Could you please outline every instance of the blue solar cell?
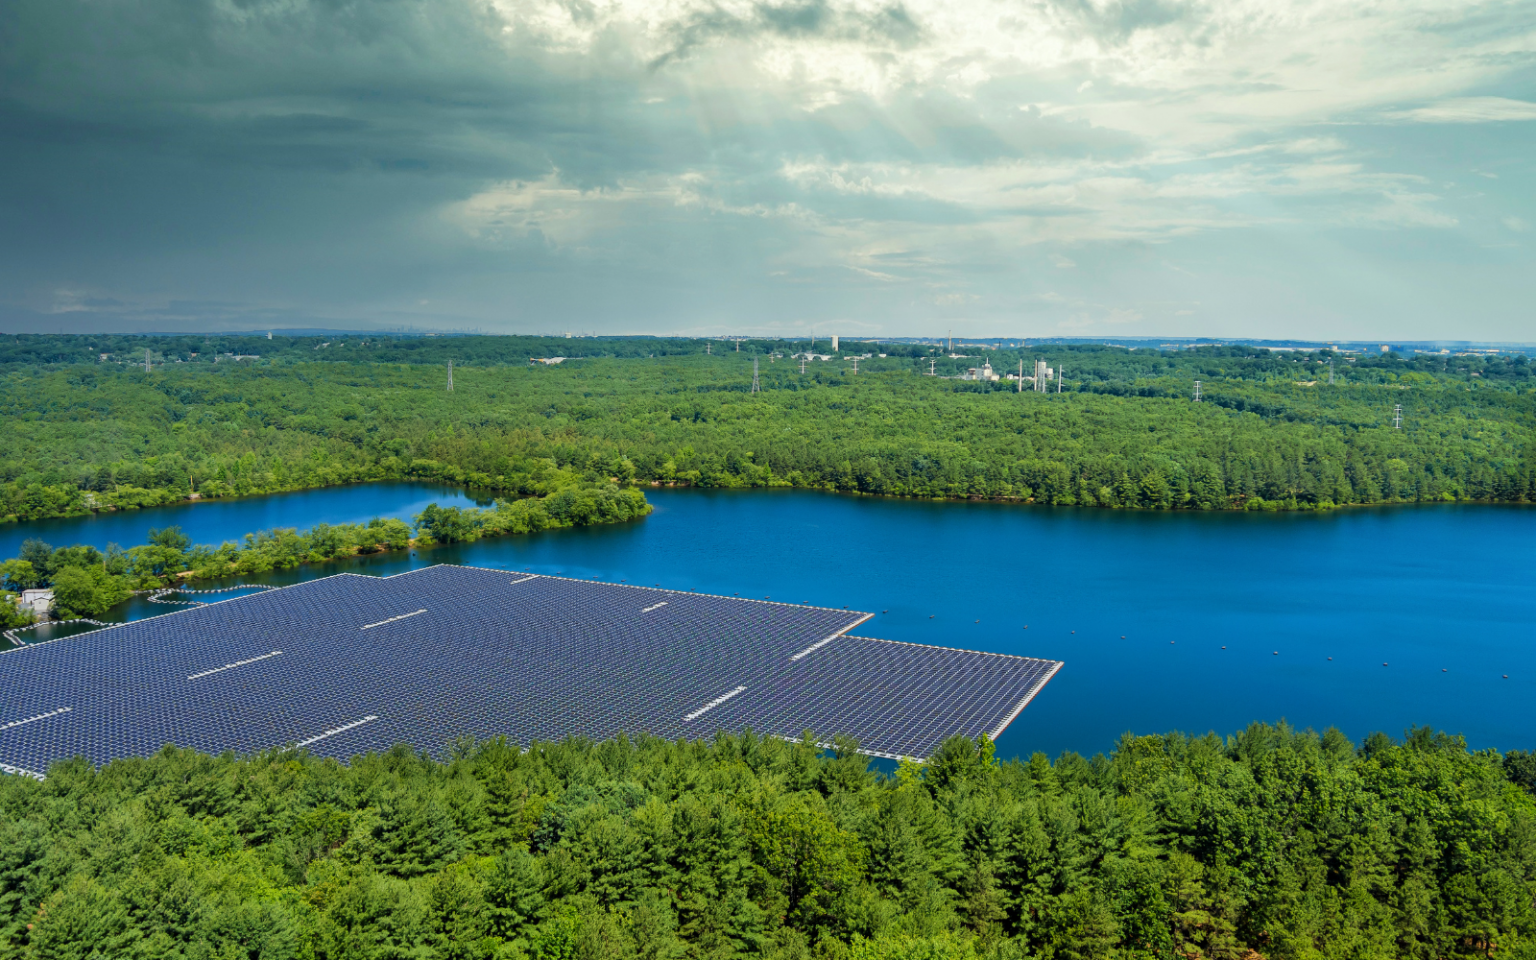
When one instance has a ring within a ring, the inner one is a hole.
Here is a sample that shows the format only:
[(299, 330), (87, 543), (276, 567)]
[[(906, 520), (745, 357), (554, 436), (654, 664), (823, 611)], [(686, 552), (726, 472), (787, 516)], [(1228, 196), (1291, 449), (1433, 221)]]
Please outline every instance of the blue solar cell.
[(601, 740), (624, 732), (693, 738), (746, 727), (781, 737), (852, 735), (873, 755), (924, 757), (949, 734), (997, 735), (1061, 665), (1057, 662), (874, 640), (847, 635), (867, 613), (439, 565), (386, 579), (344, 574), (10, 651), (0, 658), (0, 766), (41, 773), (51, 762), (79, 755), (96, 763), (153, 753), (168, 743), (215, 753), (297, 745), (321, 755), (343, 758), (402, 742), (437, 755), (456, 738), (502, 736), (520, 744), (579, 735)]

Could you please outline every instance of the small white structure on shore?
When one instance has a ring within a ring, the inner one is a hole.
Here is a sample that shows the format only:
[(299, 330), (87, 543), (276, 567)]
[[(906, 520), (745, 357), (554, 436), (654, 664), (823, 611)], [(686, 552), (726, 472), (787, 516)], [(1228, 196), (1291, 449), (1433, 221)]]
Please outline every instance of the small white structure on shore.
[(47, 617), (55, 596), (51, 589), (30, 589), (22, 591), (17, 603), (22, 610), (29, 610), (38, 617)]

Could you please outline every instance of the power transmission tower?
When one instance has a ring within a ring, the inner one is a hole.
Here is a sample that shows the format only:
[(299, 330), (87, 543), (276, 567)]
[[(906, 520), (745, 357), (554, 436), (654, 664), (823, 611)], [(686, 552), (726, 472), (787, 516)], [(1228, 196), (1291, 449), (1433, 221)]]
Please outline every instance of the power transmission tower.
[(751, 394), (756, 394), (760, 393), (759, 371), (758, 358), (754, 356), (754, 362), (753, 375), (751, 389)]
[(929, 376), (934, 376), (936, 375), (935, 371), (936, 359), (934, 358), (929, 358), (930, 366)]
[(1201, 402), (1202, 393), (1201, 392), (1202, 382), (1197, 379), (1194, 383), (1194, 402)]
[(1400, 425), (1402, 420), (1401, 411), (1401, 404), (1396, 404), (1394, 410), (1394, 429), (1400, 429)]
[(1022, 359), (1019, 360), (1019, 370), (1017, 386), (1017, 392), (1022, 393), (1023, 373), (1024, 364)]
[(145, 348), (145, 369), (148, 374), (151, 370), (150, 348)]
[(858, 364), (860, 358), (854, 357), (852, 361), (854, 369), (853, 370), (854, 375), (857, 375), (858, 371)]
[(803, 354), (800, 359), (800, 373), (803, 375), (805, 372), (807, 357)]
[(707, 355), (712, 355), (712, 344), (706, 342), (706, 351)]
[(735, 342), (736, 346), (735, 347), (735, 352), (740, 352), (740, 344), (741, 342), (739, 338)]
[(1064, 365), (1057, 369), (1057, 376), (1058, 394), (1060, 394), (1062, 387), (1062, 380), (1064, 376)]
[(447, 392), (453, 392), (453, 366), (451, 358), (447, 364)]
[(1329, 385), (1334, 385), (1334, 361), (1330, 358), (1329, 367)]

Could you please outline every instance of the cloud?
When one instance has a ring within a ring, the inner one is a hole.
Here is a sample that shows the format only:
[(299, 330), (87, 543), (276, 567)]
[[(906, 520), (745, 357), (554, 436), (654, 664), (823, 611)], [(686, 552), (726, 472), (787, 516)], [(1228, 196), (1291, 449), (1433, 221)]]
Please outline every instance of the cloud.
[[(1133, 324), (1155, 316), (1138, 252), (1156, 246), (1162, 259), (1220, 259), (1233, 277), (1293, 269), (1288, 285), (1349, 317), (1370, 300), (1349, 283), (1390, 292), (1432, 282), (1415, 264), (1488, 219), (1480, 203), (1516, 203), (1532, 187), (1518, 162), (1534, 145), (1521, 120), (1536, 118), (1528, 82), (1536, 25), (1519, 3), (1410, 0), (1379, 6), (1300, 0), (593, 0), (240, 0), (182, 0), (174, 5), (12, 0), (0, 29), (0, 301), (41, 314), (178, 322), (202, 309), (219, 322), (285, 317), (533, 324), (574, 314), (627, 329), (720, 323), (721, 304), (757, 323), (867, 313), (912, 330), (963, 294), (978, 318), (1012, 318), (1050, 287), (1122, 289), (1122, 304), (1094, 291), (1071, 322)], [(1489, 298), (1506, 287), (1439, 276), (1433, 288)], [(1486, 167), (1491, 200), (1463, 196), (1449, 183)], [(1213, 284), (1223, 271), (1201, 263), (1176, 282)], [(1328, 251), (1332, 273), (1300, 267), (1314, 251)], [(1466, 126), (1426, 148), (1436, 122)], [(1520, 315), (1514, 299), (1488, 304), (1487, 315)], [(1186, 290), (1163, 290), (1163, 302), (1194, 300)], [(1402, 295), (1429, 317), (1431, 298)]]
[(1536, 102), (1488, 96), (1478, 97), (1449, 98), (1423, 107), (1389, 114), (1391, 118), (1428, 123), (1480, 123), (1536, 120)]

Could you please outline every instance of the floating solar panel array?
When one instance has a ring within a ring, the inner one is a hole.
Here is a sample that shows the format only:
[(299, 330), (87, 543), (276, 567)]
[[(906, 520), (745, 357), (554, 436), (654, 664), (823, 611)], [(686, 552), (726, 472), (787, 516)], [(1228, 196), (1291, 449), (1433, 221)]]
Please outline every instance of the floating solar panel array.
[(439, 755), (455, 739), (502, 736), (521, 744), (580, 736), (601, 740), (623, 733), (695, 738), (746, 728), (784, 738), (852, 736), (874, 756), (924, 758), (950, 734), (998, 736), (1060, 666), (1060, 662), (876, 640), (848, 635), (868, 613), (443, 565), (386, 578), (343, 574), (10, 651), (0, 656), (0, 771), (42, 776), (51, 762), (81, 755), (97, 764), (124, 757), (150, 755), (168, 743), (212, 753), (242, 753), (289, 745), (340, 759), (402, 743)]

